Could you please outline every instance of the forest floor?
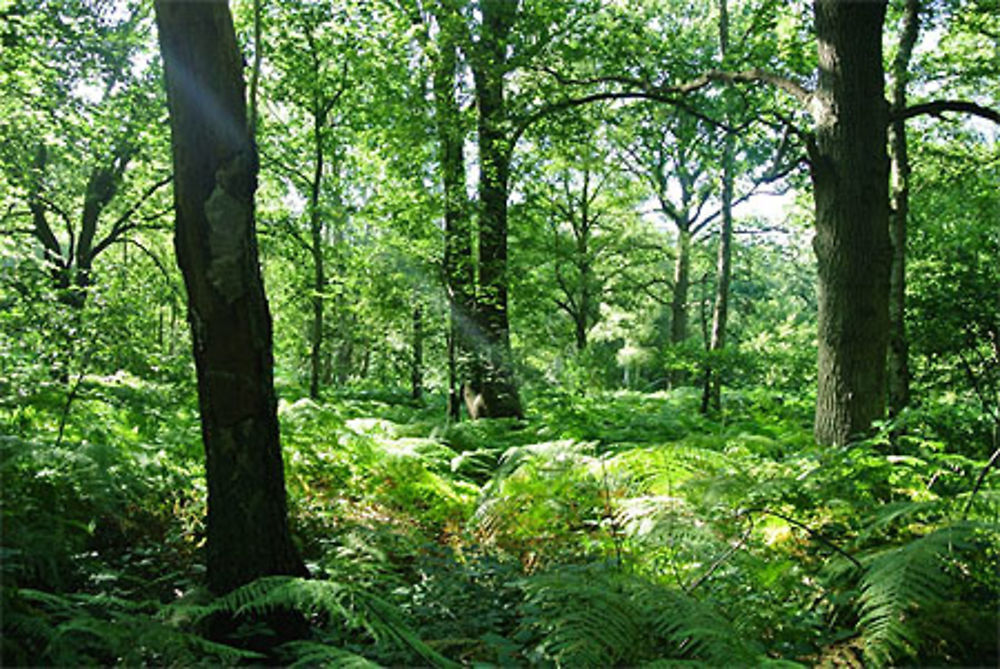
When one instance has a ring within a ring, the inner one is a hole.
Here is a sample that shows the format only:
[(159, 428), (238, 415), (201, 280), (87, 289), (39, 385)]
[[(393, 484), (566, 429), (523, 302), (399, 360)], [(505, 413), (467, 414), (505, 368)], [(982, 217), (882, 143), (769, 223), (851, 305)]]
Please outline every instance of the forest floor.
[[(702, 416), (695, 389), (660, 392), (545, 393), (528, 396), (528, 419), (447, 423), (442, 401), (413, 402), (402, 394), (378, 390), (280, 402), (291, 528), (314, 579), (264, 579), (219, 600), (201, 588), (205, 485), (198, 425), (191, 389), (119, 375), (85, 380), (71, 402), (55, 385), (2, 415), (3, 533), (3, 664), (227, 664), (260, 661), (247, 640), (265, 635), (253, 616), (280, 607), (298, 607), (312, 624), (309, 637), (270, 650), (272, 660), (299, 666), (437, 665), (592, 666), (663, 664), (884, 664), (901, 661), (958, 665), (995, 664), (998, 536), (996, 479), (971, 494), (988, 453), (948, 447), (930, 422), (892, 446), (887, 433), (845, 448), (819, 448), (812, 442), (810, 401), (762, 390), (727, 393), (722, 415)], [(246, 625), (222, 643), (201, 637), (199, 621), (222, 610), (246, 618)]]

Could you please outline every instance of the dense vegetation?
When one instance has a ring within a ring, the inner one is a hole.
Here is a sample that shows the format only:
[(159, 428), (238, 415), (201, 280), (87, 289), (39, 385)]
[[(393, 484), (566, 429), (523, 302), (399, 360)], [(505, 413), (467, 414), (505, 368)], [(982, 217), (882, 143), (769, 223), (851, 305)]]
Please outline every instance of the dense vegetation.
[[(233, 472), (205, 466), (220, 414), (249, 400), (205, 395), (206, 336), (191, 278), (176, 267), (174, 239), (190, 174), (177, 174), (178, 129), (171, 140), (155, 10), (143, 1), (12, 0), (0, 3), (0, 480), (2, 487), (2, 664), (13, 666), (280, 664), (294, 666), (845, 666), (997, 665), (1000, 540), (1000, 143), (997, 139), (1000, 10), (992, 0), (888, 3), (885, 25), (886, 148), (884, 281), (854, 275), (843, 302), (885, 284), (885, 327), (854, 333), (881, 342), (889, 361), (857, 387), (886, 394), (859, 408), (877, 417), (825, 427), (822, 377), (837, 278), (824, 248), (811, 248), (829, 187), (816, 167), (833, 141), (794, 96), (784, 99), (752, 67), (825, 91), (816, 35), (812, 9), (803, 3), (540, 0), (232, 2), (235, 33), (246, 60), (248, 134), (260, 157), (250, 258), (258, 254), (273, 320), (273, 373), (291, 540), (310, 577), (280, 568), (219, 588), (219, 570), (241, 547), (208, 531), (208, 491)], [(245, 279), (218, 265), (208, 278), (230, 307)], [(707, 71), (718, 87), (684, 85)], [(839, 3), (817, 0), (817, 12), (834, 12)], [(854, 412), (852, 391), (834, 399)]]

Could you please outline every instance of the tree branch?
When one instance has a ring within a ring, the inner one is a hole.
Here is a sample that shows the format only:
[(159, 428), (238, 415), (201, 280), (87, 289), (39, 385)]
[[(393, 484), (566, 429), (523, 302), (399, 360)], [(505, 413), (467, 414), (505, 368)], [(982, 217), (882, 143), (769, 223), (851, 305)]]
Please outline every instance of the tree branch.
[[(114, 221), (109, 232), (101, 241), (96, 244), (91, 252), (91, 258), (95, 258), (109, 246), (118, 240), (121, 235), (130, 230), (138, 227), (138, 223), (130, 223), (130, 220), (140, 207), (148, 201), (159, 189), (172, 182), (174, 174), (169, 174), (151, 186), (123, 213)], [(142, 220), (151, 220), (148, 217)]]
[(1000, 125), (1000, 111), (968, 101), (958, 100), (937, 100), (928, 102), (916, 104), (894, 112), (890, 114), (890, 121), (903, 120), (922, 115), (940, 116), (944, 112), (956, 112), (969, 114), (989, 120)]

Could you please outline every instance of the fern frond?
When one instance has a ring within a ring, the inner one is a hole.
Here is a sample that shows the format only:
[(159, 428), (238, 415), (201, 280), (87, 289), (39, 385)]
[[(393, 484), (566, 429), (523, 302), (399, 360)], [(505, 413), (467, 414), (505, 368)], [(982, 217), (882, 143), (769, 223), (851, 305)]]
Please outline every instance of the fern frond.
[(753, 663), (758, 654), (756, 649), (747, 645), (728, 620), (710, 604), (698, 601), (682, 592), (661, 586), (632, 575), (589, 566), (582, 568), (567, 568), (530, 578), (525, 581), (527, 622), (544, 633), (543, 651), (562, 666), (591, 666), (634, 665), (657, 658), (665, 662), (703, 662), (715, 666)]
[(947, 554), (970, 548), (972, 527), (967, 523), (948, 526), (899, 546), (875, 554), (867, 558), (868, 567), (861, 581), (859, 629), (862, 635), (863, 650), (867, 659), (877, 666), (889, 664), (898, 657), (911, 657), (917, 655), (922, 639), (914, 619), (930, 611), (947, 599), (953, 578), (945, 568), (944, 560)]
[(598, 667), (627, 663), (626, 652), (636, 653), (636, 647), (643, 639), (641, 624), (642, 614), (629, 599), (606, 579), (593, 580), (570, 571), (561, 571), (530, 579), (527, 583), (528, 603), (540, 613), (533, 622), (545, 633), (544, 651), (561, 666)]
[(353, 628), (362, 629), (377, 641), (390, 640), (405, 649), (411, 650), (433, 666), (444, 667), (458, 666), (424, 643), (404, 622), (402, 616), (394, 606), (374, 594), (349, 584), (280, 576), (272, 576), (258, 579), (232, 592), (219, 600), (216, 608), (237, 615), (262, 615), (276, 610), (293, 609), (307, 615), (322, 614)]
[(290, 669), (302, 669), (320, 666), (335, 669), (379, 669), (379, 665), (361, 656), (339, 648), (316, 642), (308, 641), (294, 641), (282, 645), (281, 650), (286, 652), (295, 659), (288, 665)]

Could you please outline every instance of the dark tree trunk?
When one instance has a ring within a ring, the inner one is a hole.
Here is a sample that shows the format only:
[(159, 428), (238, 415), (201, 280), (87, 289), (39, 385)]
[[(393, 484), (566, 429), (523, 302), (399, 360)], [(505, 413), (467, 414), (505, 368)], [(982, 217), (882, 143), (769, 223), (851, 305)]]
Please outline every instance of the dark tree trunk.
[(475, 282), (471, 229), (467, 196), (463, 146), (465, 135), (461, 115), (455, 95), (457, 60), (457, 34), (462, 20), (451, 7), (442, 6), (437, 18), (439, 26), (438, 45), (438, 58), (435, 64), (433, 80), (436, 119), (444, 197), (444, 255), (443, 270), (449, 301), (449, 389), (448, 413), (452, 419), (459, 420), (461, 403), (459, 386), (471, 380), (471, 359), (475, 334), (474, 308)]
[(255, 235), (253, 198), (256, 185), (257, 158), (254, 143), (247, 129), (242, 63), (226, 2), (156, 0), (155, 7), (166, 78), (172, 137), (176, 220), (175, 247), (188, 294), (188, 311), (195, 357), (208, 486), (207, 559), (209, 588), (223, 593), (266, 574), (306, 575), (306, 570), (293, 545), (289, 532), (273, 378), (271, 321), (261, 279)]
[(423, 394), (423, 325), (422, 310), (419, 305), (414, 308), (412, 317), (413, 337), (413, 347), (411, 363), (411, 395), (414, 400), (419, 400)]
[(891, 252), (888, 227), (888, 158), (886, 153), (888, 108), (884, 95), (884, 71), (882, 57), (882, 29), (886, 7), (884, 2), (842, 2), (838, 0), (816, 0), (814, 7), (819, 51), (819, 80), (815, 106), (816, 140), (810, 155), (816, 212), (816, 236), (814, 242), (818, 263), (818, 379), (815, 436), (820, 444), (842, 444), (870, 429), (872, 422), (882, 416), (885, 406), (885, 369), (889, 322), (888, 305)]
[[(690, 288), (690, 268), (691, 230), (685, 222), (677, 221), (678, 235), (675, 247), (675, 258), (672, 295), (670, 307), (671, 319), (671, 344), (677, 346), (686, 340), (688, 336), (688, 299)], [(675, 387), (685, 384), (686, 374), (682, 369), (670, 369), (669, 376), (671, 386)]]
[(671, 343), (678, 344), (682, 342), (688, 337), (688, 296), (690, 285), (690, 259), (691, 233), (687, 227), (678, 227), (674, 273), (674, 286), (671, 304)]
[(309, 207), (310, 223), (310, 250), (313, 262), (313, 294), (311, 299), (313, 316), (311, 329), (310, 372), (310, 397), (315, 400), (319, 397), (322, 372), (324, 328), (324, 296), (326, 285), (323, 245), (323, 225), (319, 204), (323, 173), (324, 154), (323, 149), (323, 126), (326, 116), (320, 113), (318, 102), (314, 107), (314, 127), (313, 131), (314, 149), (314, 172), (312, 177)]
[[(888, 396), (890, 416), (896, 416), (908, 405), (910, 401), (908, 347), (905, 326), (905, 294), (906, 290), (905, 269), (910, 170), (905, 123), (904, 119), (895, 119), (889, 128), (891, 167), (891, 202), (889, 234), (892, 247), (892, 260), (890, 274), (888, 372)], [(919, 30), (919, 0), (907, 0), (903, 21), (903, 28), (898, 51), (893, 63), (892, 106), (893, 111), (901, 111), (906, 105), (910, 61)]]
[[(712, 354), (722, 351), (725, 346), (731, 276), (733, 184), (734, 180), (733, 165), (733, 141), (731, 136), (727, 133), (723, 140), (721, 191), (721, 218), (716, 269), (716, 288), (709, 348), (709, 360), (706, 366), (701, 411), (706, 414), (710, 408), (718, 412), (721, 408), (721, 384), (717, 360), (713, 359)], [(728, 49), (729, 27), (727, 0), (719, 0), (720, 17), (719, 22), (720, 52), (724, 66)]]
[(472, 417), (520, 417), (523, 413), (514, 377), (509, 335), (507, 257), (507, 203), (511, 147), (505, 129), (504, 81), (507, 41), (518, 4), (505, 0), (485, 0), (481, 3), (482, 31), (479, 43), (475, 45), (472, 66), (476, 92), (480, 167), (479, 186), (480, 207), (479, 226), (479, 290), (476, 305), (478, 367), (468, 387), (473, 401), (467, 403)]

